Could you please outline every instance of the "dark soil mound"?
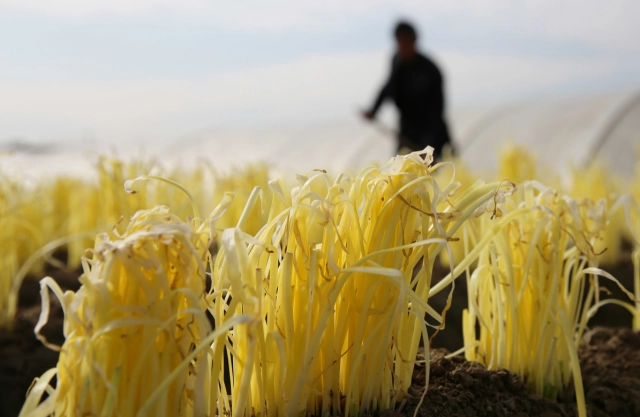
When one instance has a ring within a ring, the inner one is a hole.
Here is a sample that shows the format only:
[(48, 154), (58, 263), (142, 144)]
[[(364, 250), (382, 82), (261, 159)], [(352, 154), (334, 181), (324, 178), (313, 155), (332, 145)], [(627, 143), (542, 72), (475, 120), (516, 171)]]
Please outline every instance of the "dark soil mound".
[[(532, 416), (559, 417), (565, 415), (559, 404), (528, 394), (526, 387), (519, 377), (504, 370), (489, 371), (479, 363), (467, 361), (459, 356), (448, 359), (444, 357), (448, 352), (443, 349), (432, 350), (430, 383), (424, 402), (417, 415), (442, 417), (451, 416), (510, 416), (519, 417)], [(424, 384), (424, 367), (420, 367), (414, 374), (412, 391), (415, 396), (422, 392)], [(408, 407), (405, 415), (413, 415), (415, 405)], [(416, 403), (416, 398), (407, 402)]]
[[(489, 371), (481, 364), (467, 361), (460, 356), (445, 358), (448, 353), (445, 349), (433, 349), (431, 353), (431, 373), (427, 395), (418, 412), (419, 416), (430, 417), (515, 416), (519, 417), (532, 416), (546, 417), (577, 416), (575, 396), (566, 399), (566, 403), (559, 403), (528, 394), (526, 386), (519, 377), (505, 370)], [(640, 334), (624, 328), (596, 328), (585, 337), (585, 344), (579, 349), (588, 415), (592, 417), (625, 417), (640, 416)], [(386, 417), (413, 416), (424, 388), (424, 366), (417, 366), (410, 391), (411, 397), (394, 412), (390, 411), (381, 414)]]
[(624, 328), (597, 328), (587, 335), (588, 344), (583, 345), (579, 351), (586, 399), (595, 417), (603, 416), (630, 417), (640, 416), (640, 334)]

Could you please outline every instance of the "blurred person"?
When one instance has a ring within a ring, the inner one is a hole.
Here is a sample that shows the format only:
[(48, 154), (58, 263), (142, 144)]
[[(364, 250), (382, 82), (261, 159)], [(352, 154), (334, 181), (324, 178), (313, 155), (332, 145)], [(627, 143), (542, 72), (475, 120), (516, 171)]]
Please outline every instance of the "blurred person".
[(368, 121), (374, 121), (378, 110), (386, 99), (393, 99), (400, 114), (399, 130), (397, 134), (398, 143), (397, 153), (422, 150), (427, 146), (433, 146), (435, 160), (439, 159), (445, 146), (452, 146), (444, 116), (443, 78), (436, 64), (417, 50), (417, 32), (411, 24), (401, 21), (395, 27), (394, 34), (397, 50), (392, 59), (391, 74), (379, 93), (372, 107), (361, 114)]

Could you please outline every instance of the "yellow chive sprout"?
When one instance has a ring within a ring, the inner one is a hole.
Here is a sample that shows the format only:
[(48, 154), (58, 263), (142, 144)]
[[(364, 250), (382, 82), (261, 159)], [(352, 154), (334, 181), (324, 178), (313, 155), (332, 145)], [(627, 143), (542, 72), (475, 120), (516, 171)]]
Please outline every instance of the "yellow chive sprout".
[[(193, 361), (187, 361), (194, 348), (210, 334), (211, 329), (205, 314), (205, 264), (208, 246), (208, 234), (195, 230), (172, 215), (163, 207), (138, 212), (132, 219), (122, 239), (113, 241), (104, 236), (97, 239), (92, 258), (84, 262), (85, 272), (80, 279), (82, 286), (79, 291), (63, 293), (50, 277), (42, 280), (43, 310), (36, 331), (46, 323), (48, 311), (48, 288), (52, 289), (62, 303), (65, 314), (65, 339), (55, 372), (47, 372), (31, 390), (20, 416), (65, 415), (196, 415), (193, 410), (204, 403), (203, 394), (196, 386), (202, 384), (206, 373), (194, 367), (195, 361), (206, 353), (202, 348)], [(45, 383), (55, 375), (58, 379), (55, 390)], [(152, 405), (144, 405), (151, 396), (157, 397)], [(45, 392), (49, 397), (38, 405), (39, 400)]]
[[(222, 236), (222, 246), (213, 269), (213, 288), (208, 297), (216, 326), (239, 314), (254, 316), (254, 322), (229, 334), (227, 342), (214, 345), (210, 366), (217, 376), (219, 368), (228, 367), (231, 378), (229, 387), (221, 379), (212, 382), (209, 415), (232, 410), (234, 415), (358, 414), (373, 410), (390, 408), (404, 398), (410, 385), (420, 341), (428, 344), (428, 332), (424, 317), (428, 313), (436, 328), (444, 325), (443, 312), (436, 312), (427, 303), (433, 264), (438, 253), (447, 246), (447, 239), (467, 218), (495, 210), (496, 199), (503, 201), (499, 184), (480, 184), (440, 212), (435, 209), (449, 197), (453, 184), (440, 188), (431, 175), (431, 167), (416, 153), (394, 159), (382, 168), (369, 167), (355, 177), (342, 175), (332, 182), (326, 173), (317, 171), (298, 176), (299, 185), (292, 190), (291, 204), (278, 192), (283, 211), (272, 210), (266, 225), (254, 236), (244, 233), (241, 227), (225, 230)], [(258, 202), (255, 197), (244, 209), (249, 213)]]
[[(536, 182), (525, 182), (518, 193), (505, 206), (505, 215), (499, 231), (486, 219), (482, 219), (482, 236), (487, 237), (482, 245), (474, 246), (479, 256), (478, 265), (468, 277), (468, 310), (464, 311), (463, 324), (467, 359), (483, 363), (490, 369), (505, 368), (521, 376), (534, 392), (542, 396), (556, 398), (573, 382), (578, 403), (579, 416), (586, 416), (585, 401), (577, 352), (589, 319), (598, 307), (611, 301), (599, 299), (599, 278), (610, 279), (619, 285), (632, 300), (634, 296), (622, 287), (614, 277), (597, 267), (599, 253), (594, 250), (593, 244), (606, 223), (606, 204), (585, 200), (578, 202)], [(478, 324), (481, 331), (475, 332)]]

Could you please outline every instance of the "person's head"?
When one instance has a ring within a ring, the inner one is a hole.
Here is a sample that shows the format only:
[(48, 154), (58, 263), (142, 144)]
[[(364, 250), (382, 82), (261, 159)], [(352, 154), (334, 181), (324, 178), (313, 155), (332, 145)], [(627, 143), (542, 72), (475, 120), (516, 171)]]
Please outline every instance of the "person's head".
[(417, 35), (416, 31), (412, 25), (404, 21), (400, 21), (396, 26), (394, 31), (394, 35), (396, 42), (398, 55), (401, 59), (406, 60), (413, 58), (417, 52), (416, 45)]

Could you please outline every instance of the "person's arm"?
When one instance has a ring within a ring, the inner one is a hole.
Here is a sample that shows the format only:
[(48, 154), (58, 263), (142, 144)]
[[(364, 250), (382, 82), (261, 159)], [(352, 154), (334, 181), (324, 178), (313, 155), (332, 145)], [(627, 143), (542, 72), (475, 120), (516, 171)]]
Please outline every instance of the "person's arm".
[(373, 119), (379, 109), (383, 103), (387, 98), (391, 97), (392, 86), (395, 80), (396, 56), (392, 61), (392, 66), (390, 75), (386, 82), (381, 89), (377, 96), (375, 101), (373, 105), (369, 110), (364, 112), (364, 116), (368, 119)]
[(390, 95), (390, 81), (389, 79), (381, 89), (372, 107), (369, 111), (372, 118), (374, 118), (377, 112), (387, 97), (388, 98)]

